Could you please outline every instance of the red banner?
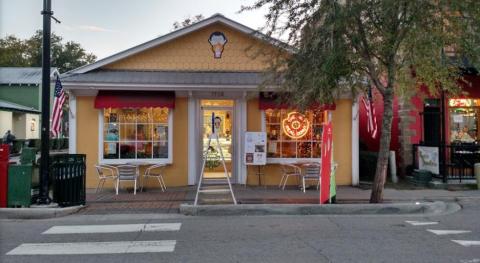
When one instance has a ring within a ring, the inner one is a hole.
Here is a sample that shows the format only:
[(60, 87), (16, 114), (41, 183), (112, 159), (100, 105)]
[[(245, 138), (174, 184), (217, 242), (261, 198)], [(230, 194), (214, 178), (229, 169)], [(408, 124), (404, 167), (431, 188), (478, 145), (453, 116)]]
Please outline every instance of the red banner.
[(332, 153), (332, 145), (333, 140), (332, 129), (332, 124), (333, 123), (329, 122), (323, 126), (323, 131), (322, 135), (321, 164), (321, 171), (320, 178), (321, 182), (320, 197), (320, 204), (329, 203), (330, 193), (329, 195), (330, 189), (330, 181)]

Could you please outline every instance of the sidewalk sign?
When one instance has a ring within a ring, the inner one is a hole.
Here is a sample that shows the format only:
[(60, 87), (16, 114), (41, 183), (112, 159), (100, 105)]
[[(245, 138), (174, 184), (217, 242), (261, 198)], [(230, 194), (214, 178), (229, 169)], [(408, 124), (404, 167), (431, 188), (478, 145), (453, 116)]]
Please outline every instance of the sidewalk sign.
[(245, 132), (245, 152), (244, 161), (246, 165), (266, 165), (267, 154), (266, 153), (266, 132)]
[(330, 120), (329, 122), (324, 125), (323, 130), (322, 136), (321, 163), (321, 175), (320, 204), (328, 203), (330, 199), (330, 188), (331, 188), (330, 184), (332, 157), (333, 136), (332, 131), (332, 124)]

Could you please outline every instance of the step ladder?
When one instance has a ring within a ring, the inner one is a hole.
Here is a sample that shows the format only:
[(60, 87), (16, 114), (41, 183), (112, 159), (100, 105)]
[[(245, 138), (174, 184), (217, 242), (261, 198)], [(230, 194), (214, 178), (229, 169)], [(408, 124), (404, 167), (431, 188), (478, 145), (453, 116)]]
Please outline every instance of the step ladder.
[[(235, 198), (230, 180), (228, 171), (226, 166), (225, 161), (218, 137), (217, 133), (212, 133), (209, 138), (207, 148), (203, 156), (203, 162), (198, 182), (194, 205), (198, 205), (199, 193), (209, 194), (230, 193), (234, 204), (237, 204), (236, 198)], [(225, 184), (221, 185), (222, 184), (215, 184), (213, 188), (203, 188), (204, 180), (209, 180), (204, 178), (204, 174), (208, 153), (211, 148), (212, 139), (215, 140), (217, 145), (216, 149), (220, 154), (222, 164), (224, 168), (224, 178), (216, 178), (217, 182), (221, 180), (226, 180), (227, 183), (229, 188), (225, 188)]]

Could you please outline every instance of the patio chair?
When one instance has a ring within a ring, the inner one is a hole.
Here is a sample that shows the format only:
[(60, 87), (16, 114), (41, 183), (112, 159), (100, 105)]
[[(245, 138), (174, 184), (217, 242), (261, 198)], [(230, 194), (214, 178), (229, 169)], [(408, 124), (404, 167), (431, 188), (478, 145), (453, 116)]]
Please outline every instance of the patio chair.
[(138, 166), (134, 165), (120, 165), (116, 167), (116, 168), (118, 176), (117, 179), (117, 184), (116, 193), (118, 196), (118, 193), (120, 185), (120, 181), (134, 181), (134, 195), (136, 195), (137, 184), (137, 180), (139, 175), (139, 171)]
[(155, 178), (159, 181), (160, 186), (163, 193), (166, 189), (166, 185), (163, 178), (163, 174), (164, 168), (167, 166), (164, 164), (158, 164), (150, 166), (146, 169), (143, 178), (141, 187), (141, 191), (143, 191), (145, 181), (149, 178)]
[(306, 191), (306, 181), (308, 180), (312, 180), (317, 181), (317, 190), (319, 190), (320, 182), (320, 170), (321, 166), (320, 163), (313, 163), (305, 165), (304, 172), (302, 175), (302, 184), (304, 194)]
[(117, 178), (116, 168), (112, 166), (106, 165), (95, 165), (95, 167), (99, 180), (95, 193), (97, 193), (100, 188), (100, 192), (103, 189), (105, 181), (108, 180), (112, 180), (113, 185), (116, 190), (118, 185), (114, 182)]
[[(292, 176), (297, 178), (297, 181), (298, 183), (301, 176), (301, 171), (300, 167), (297, 166), (292, 164), (282, 164), (281, 166), (282, 172), (282, 176), (279, 186), (280, 188), (281, 186), (283, 191), (284, 190), (289, 177), (291, 177)], [(283, 187), (282, 187), (282, 183), (283, 183)]]

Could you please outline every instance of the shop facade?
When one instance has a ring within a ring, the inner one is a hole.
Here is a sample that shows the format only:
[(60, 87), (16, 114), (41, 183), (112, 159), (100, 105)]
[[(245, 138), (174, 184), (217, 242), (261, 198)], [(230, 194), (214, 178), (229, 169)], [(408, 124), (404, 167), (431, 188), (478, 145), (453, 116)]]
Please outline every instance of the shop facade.
[[(263, 83), (265, 70), (269, 67), (272, 56), (280, 52), (286, 55), (290, 52), (282, 47), (279, 42), (221, 15), (215, 15), (202, 21), (65, 74), (62, 78), (63, 85), (70, 95), (70, 152), (87, 154), (87, 187), (94, 188), (98, 181), (94, 168), (95, 164), (119, 164), (131, 162), (155, 164), (162, 163), (167, 165), (164, 176), (167, 186), (183, 186), (196, 184), (200, 173), (202, 157), (210, 132), (212, 113), (222, 120), (219, 135), (220, 142), (233, 183), (252, 185), (258, 185), (257, 167), (247, 166), (244, 161), (245, 132), (267, 132), (267, 164), (263, 168), (265, 175), (261, 184), (278, 185), (281, 177), (280, 165), (284, 162), (320, 161), (321, 133), (327, 110), (331, 112), (334, 129), (334, 160), (338, 165), (336, 180), (338, 185), (358, 184), (358, 118), (354, 117), (359, 108), (350, 94), (344, 94), (335, 103), (334, 107), (301, 111), (280, 106), (267, 95), (275, 91), (275, 87), (265, 87), (261, 92), (259, 86)], [(223, 175), (213, 155), (205, 176), (213, 178)], [(295, 118), (300, 120), (300, 126), (288, 126)]]
[[(433, 151), (432, 154), (437, 156), (434, 161), (435, 167), (433, 176), (446, 182), (457, 182), (463, 180), (474, 179), (474, 164), (480, 162), (480, 137), (478, 132), (480, 127), (480, 77), (476, 71), (472, 70), (465, 70), (462, 80), (458, 80), (459, 90), (458, 94), (440, 93), (435, 96), (429, 95), (426, 87), (421, 88), (416, 94), (408, 99), (395, 97), (393, 107), (392, 139), (390, 149), (396, 152), (398, 166), (402, 175), (410, 175), (412, 169), (420, 168), (422, 162), (419, 151)], [(373, 139), (368, 132), (366, 124), (367, 112), (364, 107), (360, 107), (360, 127), (359, 131), (360, 141), (368, 151), (378, 151), (380, 137), (380, 133)], [(377, 115), (377, 121), (380, 128), (383, 109), (383, 101), (381, 96), (376, 90), (373, 94), (374, 105)]]

